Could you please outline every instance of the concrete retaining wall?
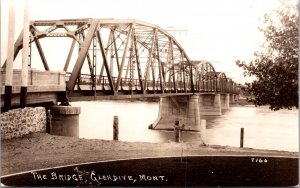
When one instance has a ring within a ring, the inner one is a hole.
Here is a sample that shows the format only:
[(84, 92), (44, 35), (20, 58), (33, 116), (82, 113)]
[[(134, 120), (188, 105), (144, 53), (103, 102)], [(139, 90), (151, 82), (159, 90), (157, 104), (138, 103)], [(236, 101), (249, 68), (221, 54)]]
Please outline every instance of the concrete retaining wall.
[(27, 107), (23, 109), (14, 109), (7, 112), (3, 113), (0, 114), (0, 122), (1, 140), (21, 137), (32, 132), (45, 132), (46, 130), (46, 111), (44, 107), (37, 107), (33, 108), (31, 107)]

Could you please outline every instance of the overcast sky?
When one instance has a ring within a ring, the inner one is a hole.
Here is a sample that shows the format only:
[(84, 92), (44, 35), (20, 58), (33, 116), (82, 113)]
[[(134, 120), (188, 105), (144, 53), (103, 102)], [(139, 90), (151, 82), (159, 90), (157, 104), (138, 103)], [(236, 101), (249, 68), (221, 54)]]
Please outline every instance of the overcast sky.
[[(136, 19), (158, 25), (162, 28), (167, 29), (173, 29), (186, 30), (186, 32), (171, 32), (183, 47), (191, 60), (207, 60), (212, 62), (217, 71), (222, 71), (237, 82), (243, 83), (250, 80), (246, 79), (242, 76), (242, 70), (235, 65), (235, 60), (244, 60), (249, 61), (253, 56), (254, 51), (258, 50), (263, 41), (263, 34), (259, 32), (258, 27), (262, 22), (263, 15), (279, 5), (278, 0), (29, 0), (30, 6), (30, 20), (56, 19), (79, 18), (95, 18)], [(8, 11), (8, 0), (1, 0), (1, 65), (6, 58)], [(23, 1), (16, 0), (16, 29), (15, 38), (18, 36), (23, 26)]]

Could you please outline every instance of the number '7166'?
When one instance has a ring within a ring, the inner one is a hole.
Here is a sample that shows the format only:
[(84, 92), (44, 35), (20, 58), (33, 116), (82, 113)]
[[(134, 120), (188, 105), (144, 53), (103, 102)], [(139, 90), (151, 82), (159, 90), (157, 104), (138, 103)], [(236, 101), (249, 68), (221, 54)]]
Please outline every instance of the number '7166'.
[(255, 157), (251, 158), (251, 162), (254, 163), (266, 163), (269, 161), (265, 158), (253, 158)]

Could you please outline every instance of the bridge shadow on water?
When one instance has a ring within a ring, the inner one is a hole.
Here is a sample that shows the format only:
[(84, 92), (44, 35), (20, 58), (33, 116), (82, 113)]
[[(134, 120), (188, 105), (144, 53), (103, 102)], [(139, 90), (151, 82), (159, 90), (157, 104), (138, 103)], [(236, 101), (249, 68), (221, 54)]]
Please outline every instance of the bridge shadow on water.
[(298, 158), (267, 157), (257, 156), (185, 156), (180, 157), (148, 158), (89, 163), (39, 170), (1, 177), (1, 183), (10, 186), (104, 186), (294, 186), (298, 184)]

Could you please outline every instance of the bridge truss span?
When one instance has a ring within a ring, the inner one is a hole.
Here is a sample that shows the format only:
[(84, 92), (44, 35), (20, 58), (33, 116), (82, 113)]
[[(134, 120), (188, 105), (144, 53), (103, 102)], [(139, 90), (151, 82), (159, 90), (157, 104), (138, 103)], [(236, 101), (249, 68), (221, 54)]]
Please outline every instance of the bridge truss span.
[[(230, 79), (226, 78), (227, 75), (216, 72), (212, 64), (206, 61), (191, 61), (182, 47), (174, 37), (156, 25), (136, 20), (100, 19), (66, 19), (64, 20), (53, 20), (31, 21), (30, 26), (30, 58), (34, 56), (32, 48), (34, 43), (36, 47), (36, 55), (46, 71), (49, 71), (51, 67), (55, 66), (53, 55), (60, 59), (59, 61), (62, 68), (66, 73), (66, 89), (67, 97), (85, 94), (86, 95), (116, 95), (153, 94), (209, 92), (214, 92), (237, 93), (237, 85)], [(69, 41), (67, 46), (57, 45), (46, 47), (47, 42), (54, 38), (63, 38)], [(22, 46), (22, 32), (15, 44), (15, 55), (16, 57)], [(68, 50), (66, 54), (61, 54), (62, 50), (54, 53), (59, 48), (63, 48)]]

